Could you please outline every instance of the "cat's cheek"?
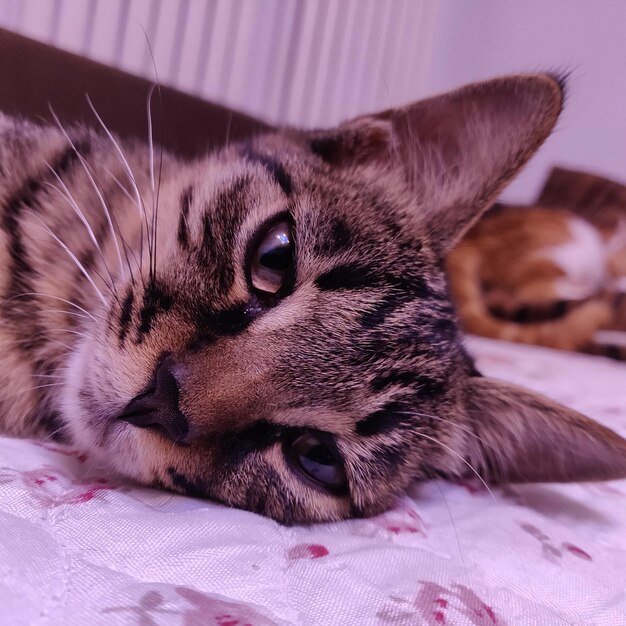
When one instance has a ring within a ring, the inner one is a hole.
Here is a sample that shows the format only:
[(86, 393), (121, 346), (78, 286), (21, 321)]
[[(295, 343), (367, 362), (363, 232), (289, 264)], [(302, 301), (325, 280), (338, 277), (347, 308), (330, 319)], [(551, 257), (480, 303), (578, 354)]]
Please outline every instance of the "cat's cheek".
[(64, 374), (65, 379), (60, 400), (61, 404), (60, 408), (71, 437), (72, 444), (85, 452), (91, 452), (95, 444), (94, 434), (90, 431), (80, 399), (80, 392), (83, 383), (84, 361), (80, 349), (75, 349), (70, 356)]
[[(116, 425), (105, 403), (99, 397), (96, 388), (89, 383), (90, 367), (94, 346), (87, 342), (78, 343), (68, 360), (64, 374), (65, 379), (62, 393), (60, 397), (60, 409), (74, 446), (105, 463), (110, 466), (110, 438)], [(101, 376), (97, 380), (102, 384)]]
[(246, 465), (234, 466), (226, 473), (219, 484), (214, 484), (214, 497), (229, 505), (262, 514), (288, 525), (299, 523), (310, 523), (341, 520), (351, 516), (352, 506), (349, 495), (332, 495), (322, 488), (312, 486), (310, 482), (299, 478), (286, 462), (281, 446), (273, 446), (265, 451), (258, 460)]

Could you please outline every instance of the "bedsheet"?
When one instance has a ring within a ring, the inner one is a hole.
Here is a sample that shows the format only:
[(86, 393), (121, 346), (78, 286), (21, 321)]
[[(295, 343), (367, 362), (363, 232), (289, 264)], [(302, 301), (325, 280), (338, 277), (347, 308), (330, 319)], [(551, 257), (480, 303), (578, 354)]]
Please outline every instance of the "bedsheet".
[[(441, 480), (414, 487), (390, 512), (371, 519), (288, 529), (259, 516), (207, 502), (134, 486), (90, 468), (88, 458), (76, 451), (47, 443), (0, 438), (0, 625), (49, 625), (134, 624), (146, 626), (395, 625), (621, 625), (626, 624), (626, 481), (555, 486), (548, 484), (495, 488), (489, 493), (476, 479), (452, 484)], [(626, 365), (597, 358), (472, 338), (467, 342), (482, 372), (522, 384), (553, 397), (626, 434)]]

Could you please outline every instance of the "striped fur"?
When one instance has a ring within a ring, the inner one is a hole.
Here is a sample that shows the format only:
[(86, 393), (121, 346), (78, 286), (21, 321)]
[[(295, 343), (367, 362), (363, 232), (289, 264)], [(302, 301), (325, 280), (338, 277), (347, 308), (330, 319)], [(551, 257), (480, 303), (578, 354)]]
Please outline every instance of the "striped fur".
[[(53, 436), (75, 443), (100, 462), (141, 482), (213, 499), (292, 523), (370, 515), (389, 507), (411, 480), (465, 474), (469, 464), (492, 480), (523, 477), (526, 458), (507, 468), (507, 450), (544, 425), (539, 397), (479, 377), (463, 347), (444, 272), (444, 255), (548, 135), (561, 109), (561, 84), (548, 76), (522, 76), (479, 84), (402, 109), (352, 121), (329, 131), (304, 133), (288, 130), (260, 136), (193, 162), (181, 162), (166, 153), (154, 187), (148, 148), (82, 128), (64, 129), (0, 117), (0, 287), (4, 295), (0, 315), (0, 406), (3, 431), (17, 435)], [(254, 295), (246, 270), (249, 248), (261, 227), (279, 216), (292, 222), (296, 244), (295, 278), (288, 294), (269, 302)], [(303, 480), (288, 462), (289, 441), (305, 429), (331, 437), (345, 467), (348, 489), (335, 493)], [(547, 464), (542, 479), (606, 478), (626, 472), (626, 444), (595, 424), (587, 450), (596, 462), (577, 474), (577, 463)], [(116, 419), (129, 402), (153, 390), (164, 362), (168, 368), (167, 397), (176, 404), (175, 425), (184, 440), (172, 440), (154, 428), (141, 428)], [(545, 407), (566, 448), (587, 419), (550, 402)], [(479, 412), (481, 407), (515, 407), (517, 430)], [(549, 456), (533, 438), (534, 453)]]

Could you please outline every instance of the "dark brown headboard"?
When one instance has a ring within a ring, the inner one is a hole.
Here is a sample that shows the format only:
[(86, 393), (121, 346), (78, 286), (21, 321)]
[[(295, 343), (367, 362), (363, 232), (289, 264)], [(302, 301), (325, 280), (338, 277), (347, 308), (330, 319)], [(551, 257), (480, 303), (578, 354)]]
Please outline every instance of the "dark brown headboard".
[[(42, 117), (50, 120), (49, 102), (63, 122), (82, 121), (93, 125), (97, 123), (86, 102), (85, 93), (89, 95), (99, 113), (110, 128), (123, 136), (136, 136), (145, 139), (147, 131), (146, 110), (146, 98), (151, 86), (150, 82), (107, 66), (0, 29), (0, 111), (32, 118)], [(223, 145), (227, 139), (235, 141), (268, 127), (261, 122), (245, 115), (163, 86), (162, 91), (162, 113), (157, 92), (153, 97), (153, 122), (155, 141), (160, 141), (165, 147), (178, 154), (189, 156), (200, 154), (211, 148)]]

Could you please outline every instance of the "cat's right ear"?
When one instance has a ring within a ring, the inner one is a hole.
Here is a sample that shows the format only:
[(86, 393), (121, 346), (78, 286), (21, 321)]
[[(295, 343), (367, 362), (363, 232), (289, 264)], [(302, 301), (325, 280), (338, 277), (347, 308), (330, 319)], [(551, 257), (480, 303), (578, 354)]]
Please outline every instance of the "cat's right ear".
[(448, 251), (495, 198), (501, 189), (532, 155), (551, 132), (561, 111), (563, 100), (563, 81), (548, 75), (539, 74), (507, 77), (470, 85), (449, 93), (420, 101), (408, 106), (354, 119), (328, 131), (312, 131), (307, 135), (311, 150), (331, 165), (339, 167), (353, 167), (371, 163), (379, 168), (391, 167), (402, 173), (419, 210), (416, 218), (431, 235), (433, 241), (443, 254)]
[(471, 432), (462, 455), (474, 469), (487, 480), (494, 482), (560, 482), (606, 480), (626, 478), (626, 441), (609, 429), (573, 410), (538, 394), (499, 380), (479, 376), (468, 379), (466, 406)]

